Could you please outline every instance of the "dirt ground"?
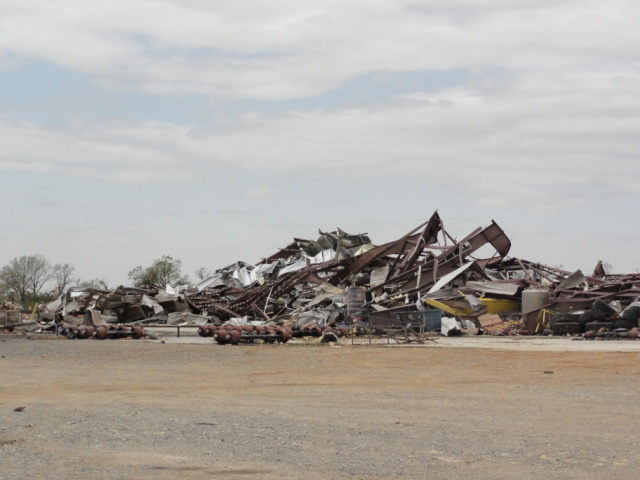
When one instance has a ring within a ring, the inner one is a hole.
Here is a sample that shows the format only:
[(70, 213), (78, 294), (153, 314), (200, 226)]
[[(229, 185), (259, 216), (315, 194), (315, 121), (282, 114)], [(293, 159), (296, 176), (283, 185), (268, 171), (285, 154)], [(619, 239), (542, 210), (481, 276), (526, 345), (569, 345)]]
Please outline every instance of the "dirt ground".
[(538, 351), (534, 348), (460, 348), (432, 345), (413, 347), (298, 345), (217, 346), (208, 341), (195, 344), (173, 342), (1, 339), (0, 348), (0, 479), (288, 479), (457, 479), (555, 479), (638, 479), (640, 454), (640, 353), (638, 349), (605, 351), (561, 349)]

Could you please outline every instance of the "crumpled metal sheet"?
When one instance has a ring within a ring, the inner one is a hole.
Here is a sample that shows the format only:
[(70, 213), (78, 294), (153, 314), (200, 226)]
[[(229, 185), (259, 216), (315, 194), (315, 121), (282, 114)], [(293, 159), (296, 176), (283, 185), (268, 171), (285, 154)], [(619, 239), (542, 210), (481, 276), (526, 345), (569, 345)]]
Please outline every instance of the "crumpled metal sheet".
[(203, 325), (208, 322), (209, 319), (206, 317), (201, 315), (197, 315), (187, 312), (174, 312), (168, 314), (168, 319), (166, 323), (169, 325)]

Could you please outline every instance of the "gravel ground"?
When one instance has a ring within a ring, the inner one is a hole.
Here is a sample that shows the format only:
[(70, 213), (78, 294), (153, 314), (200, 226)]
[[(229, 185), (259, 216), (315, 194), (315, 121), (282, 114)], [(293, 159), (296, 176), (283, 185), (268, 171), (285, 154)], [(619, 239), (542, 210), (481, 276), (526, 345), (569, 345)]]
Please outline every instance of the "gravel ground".
[(514, 344), (508, 348), (459, 348), (432, 345), (416, 348), (393, 348), (359, 345), (293, 345), (217, 346), (210, 342), (167, 339), (165, 343), (127, 340), (104, 341), (34, 340), (14, 338), (0, 340), (0, 479), (203, 479), (207, 478), (408, 479), (507, 479), (638, 478), (639, 447), (640, 381), (638, 349), (604, 352), (581, 347), (581, 351), (537, 351)]

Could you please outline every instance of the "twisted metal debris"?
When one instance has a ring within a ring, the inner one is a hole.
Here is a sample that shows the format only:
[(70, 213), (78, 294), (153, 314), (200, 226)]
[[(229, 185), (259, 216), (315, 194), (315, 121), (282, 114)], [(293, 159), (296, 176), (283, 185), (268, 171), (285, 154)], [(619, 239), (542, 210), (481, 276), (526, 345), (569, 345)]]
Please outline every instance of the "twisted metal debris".
[[(611, 275), (606, 273), (600, 261), (589, 276), (510, 256), (511, 241), (496, 222), (475, 229), (459, 240), (448, 233), (437, 211), (430, 218), (398, 239), (381, 245), (374, 245), (367, 234), (349, 234), (340, 229), (332, 232), (320, 231), (317, 240), (295, 238), (284, 247), (253, 265), (241, 261), (223, 268), (193, 287), (177, 287), (150, 285), (145, 288), (119, 287), (111, 291), (88, 288), (71, 288), (58, 298), (39, 307), (38, 312), (43, 326), (62, 328), (70, 338), (98, 338), (139, 337), (141, 326), (152, 324), (179, 325), (201, 325), (200, 335), (214, 337), (218, 343), (286, 342), (299, 335), (338, 338), (346, 333), (367, 334), (417, 326), (407, 324), (408, 313), (436, 308), (443, 312), (442, 323), (417, 325), (421, 329), (440, 329), (450, 335), (463, 333), (524, 334), (576, 334), (593, 331), (586, 328), (632, 329), (637, 327), (640, 308), (628, 310), (640, 296), (640, 274)], [(602, 338), (601, 332), (585, 338)], [(635, 338), (633, 333), (624, 338)]]

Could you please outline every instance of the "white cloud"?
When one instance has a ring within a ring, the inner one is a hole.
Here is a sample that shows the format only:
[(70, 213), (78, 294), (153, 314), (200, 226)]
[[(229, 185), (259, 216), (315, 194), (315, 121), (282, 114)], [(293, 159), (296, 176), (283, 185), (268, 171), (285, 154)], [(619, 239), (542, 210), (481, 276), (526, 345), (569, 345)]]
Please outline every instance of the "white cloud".
[(163, 94), (205, 93), (218, 97), (280, 99), (314, 95), (338, 86), (348, 79), (370, 71), (437, 70), (463, 68), (481, 72), (498, 66), (516, 73), (572, 69), (589, 71), (601, 64), (618, 65), (635, 57), (639, 34), (635, 24), (640, 8), (632, 1), (612, 0), (605, 5), (598, 1), (522, 2), (483, 2), (481, 7), (475, 1), (431, 2), (428, 7), (416, 2), (358, 1), (291, 2), (287, 1), (229, 3), (225, 2), (131, 1), (93, 2), (66, 0), (45, 4), (34, 0), (3, 1), (0, 49), (19, 56), (55, 62), (63, 67), (91, 74), (105, 84)]
[(245, 197), (250, 198), (267, 198), (272, 196), (273, 192), (271, 188), (266, 186), (261, 186), (263, 187), (258, 187), (245, 192)]
[(189, 166), (189, 160), (181, 157), (180, 143), (188, 132), (184, 127), (160, 124), (76, 125), (66, 128), (53, 128), (29, 124), (0, 121), (0, 143), (4, 146), (0, 155), (0, 170), (11, 170), (41, 172), (62, 172), (70, 175), (109, 179), (120, 181), (173, 181), (191, 178), (195, 173)]
[[(640, 192), (636, 179), (640, 172), (637, 156), (640, 140), (636, 133), (640, 125), (640, 97), (634, 95), (640, 85), (640, 69), (629, 67), (595, 74), (538, 72), (534, 78), (514, 77), (497, 89), (478, 85), (432, 92), (420, 92), (389, 103), (355, 109), (338, 109), (268, 115), (255, 113), (226, 119), (225, 128), (114, 121), (101, 124), (77, 123), (63, 129), (3, 122), (0, 134), (3, 147), (1, 168), (57, 169), (72, 168), (77, 172), (117, 180), (152, 181), (194, 178), (228, 165), (250, 172), (306, 172), (354, 178), (421, 178), (475, 195), (478, 208), (522, 208), (534, 211), (551, 211), (571, 200), (582, 204), (596, 191), (613, 191), (633, 195)], [(264, 187), (246, 193), (256, 198), (272, 193)]]
[[(458, 205), (458, 216), (475, 217), (468, 210), (496, 211), (519, 218), (522, 211), (545, 221), (561, 209), (592, 209), (601, 229), (611, 229), (611, 212), (599, 204), (615, 195), (624, 207), (638, 203), (640, 167), (637, 159), (640, 148), (640, 63), (638, 55), (640, 4), (626, 0), (597, 1), (557, 0), (465, 0), (417, 1), (350, 0), (243, 2), (192, 0), (113, 0), (109, 2), (4, 0), (0, 5), (0, 73), (35, 59), (88, 75), (97, 87), (175, 96), (206, 95), (211, 117), (188, 125), (105, 118), (93, 111), (64, 126), (22, 122), (19, 103), (0, 107), (0, 171), (52, 172), (124, 182), (167, 182), (206, 178), (211, 199), (222, 207), (211, 215), (222, 222), (226, 208), (231, 183), (248, 189), (234, 201), (264, 205), (249, 199), (291, 200), (288, 189), (275, 189), (266, 177), (295, 182), (314, 178), (298, 189), (322, 194), (322, 201), (309, 202), (319, 209), (303, 221), (312, 224), (320, 213), (349, 220), (345, 207), (364, 203), (381, 230), (402, 223), (386, 240), (405, 232), (404, 219), (427, 216), (439, 205), (421, 205), (419, 199)], [(390, 99), (272, 114), (257, 111), (228, 114), (222, 113), (233, 99), (281, 100), (318, 95), (361, 75), (413, 71), (448, 71), (454, 68), (469, 73), (470, 81), (443, 89), (422, 89)], [(394, 215), (370, 205), (382, 194), (367, 191), (368, 180), (383, 184), (397, 197)], [(548, 239), (531, 235), (528, 246), (547, 245), (552, 253), (563, 230), (538, 223), (535, 228), (553, 233)], [(572, 242), (587, 236), (594, 248), (590, 216), (572, 222), (578, 226)], [(408, 179), (425, 185), (425, 192), (410, 198), (404, 187)], [(293, 222), (261, 212), (260, 220), (269, 226)], [(341, 192), (327, 180), (346, 179), (355, 187)], [(246, 218), (229, 214), (239, 235)], [(122, 245), (140, 238), (140, 232), (117, 239)], [(447, 191), (442, 197), (429, 196), (433, 184)], [(629, 226), (623, 237), (637, 238), (637, 227)], [(152, 225), (140, 223), (140, 231), (155, 231)], [(622, 264), (625, 252), (621, 251), (612, 263)], [(229, 169), (235, 172), (234, 182), (226, 180)]]

